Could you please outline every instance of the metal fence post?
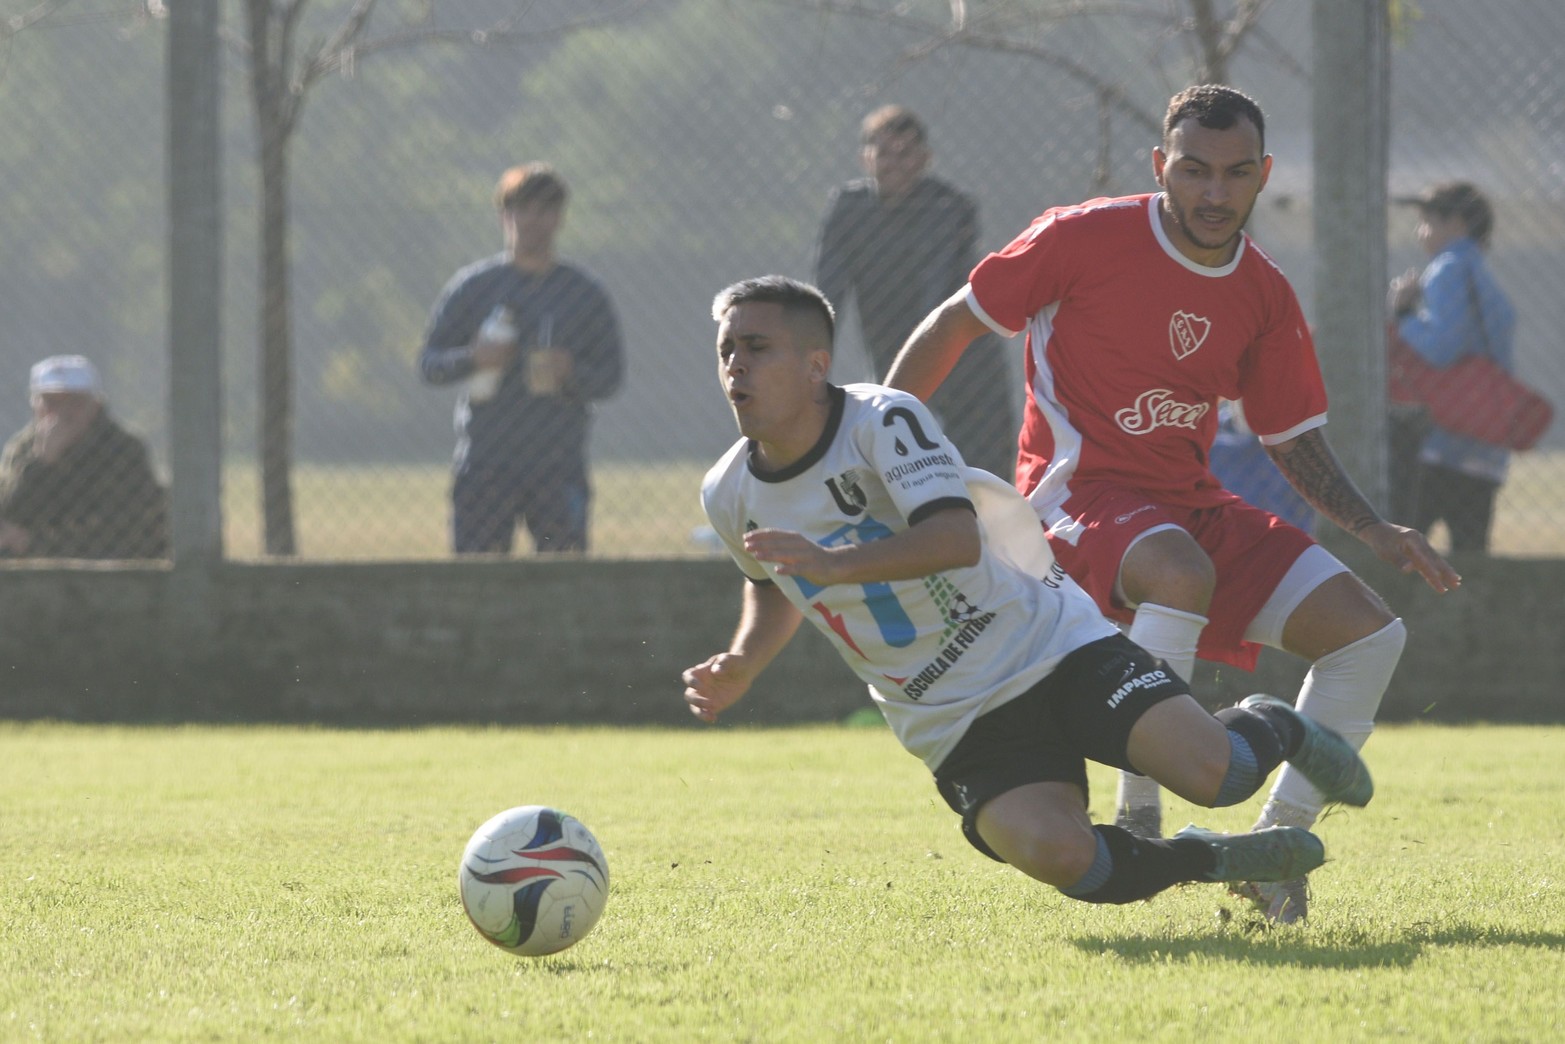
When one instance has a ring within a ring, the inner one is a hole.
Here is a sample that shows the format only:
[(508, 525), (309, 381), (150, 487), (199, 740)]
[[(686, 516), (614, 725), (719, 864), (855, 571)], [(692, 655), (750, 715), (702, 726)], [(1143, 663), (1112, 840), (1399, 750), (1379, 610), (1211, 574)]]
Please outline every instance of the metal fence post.
[(169, 5), (167, 70), (169, 214), (170, 462), (171, 469), (170, 516), (174, 569), (174, 607), (182, 622), (199, 628), (213, 619), (208, 609), (213, 568), (222, 560), (221, 494), (221, 360), (222, 242), (220, 127), (221, 77), (217, 3), (177, 3)]
[(1316, 316), (1316, 340), (1330, 395), (1331, 443), (1346, 469), (1377, 509), (1386, 501), (1384, 303), (1387, 274), (1386, 220), (1389, 120), (1389, 25), (1385, 0), (1356, 3), (1316, 0), (1313, 7), (1314, 76), (1312, 94)]

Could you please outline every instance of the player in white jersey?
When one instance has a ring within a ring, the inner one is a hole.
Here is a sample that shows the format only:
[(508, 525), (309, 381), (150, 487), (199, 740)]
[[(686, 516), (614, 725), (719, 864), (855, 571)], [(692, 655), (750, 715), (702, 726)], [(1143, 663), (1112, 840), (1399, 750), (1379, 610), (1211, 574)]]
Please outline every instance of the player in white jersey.
[(973, 846), (1083, 901), (1117, 903), (1143, 899), (1181, 881), (1285, 880), (1319, 866), (1325, 851), (1315, 835), (1295, 826), (1230, 836), (1192, 828), (1171, 839), (1148, 839), (1088, 820), (1085, 760), (1140, 769), (1188, 800), (1209, 807), (1243, 801), (1285, 758), (1338, 800), (1363, 805), (1374, 789), (1364, 765), (1345, 740), (1264, 696), (1211, 715), (1192, 699), (1184, 682), (1113, 628), (1076, 584), (1055, 567), (1031, 510), (1012, 487), (965, 465), (928, 410), (912, 396), (875, 385), (830, 384), (834, 315), (823, 295), (810, 285), (774, 276), (733, 284), (716, 298), (719, 376), (743, 437), (706, 475), (701, 493), (708, 518), (746, 577), (740, 621), (727, 649), (684, 671), (685, 699), (695, 716), (710, 722), (735, 703), (809, 618), (863, 680), (902, 744), (926, 763)]
[[(1180, 92), (1170, 102), (1153, 167), (1161, 193), (1050, 209), (1004, 249), (979, 262), (966, 286), (922, 321), (900, 353), (886, 382), (927, 399), (977, 334), (1028, 332), (1028, 392), (1017, 475), (1062, 564), (1108, 615), (1129, 625), (1129, 636), (1188, 679), (1197, 654), (1252, 669), (1260, 644), (1281, 648), (1312, 661), (1297, 709), (1362, 747), (1406, 639), (1403, 624), (1363, 582), (1304, 533), (1224, 490), (1208, 468), (1219, 398), (1242, 400), (1247, 418), (1290, 483), (1322, 514), (1362, 540), (1382, 559), (1446, 592), (1461, 580), (1418, 532), (1382, 520), (1346, 475), (1325, 440), (1326, 398), (1308, 329), (1287, 279), (1242, 231), (1272, 166), (1264, 147), (1264, 116), (1255, 102), (1233, 88), (1207, 85)], [(1327, 799), (1298, 772), (1282, 771), (1257, 824), (1312, 826)], [(1148, 835), (1161, 832), (1157, 786), (1152, 780), (1127, 772), (1121, 780), (1120, 821)], [(1276, 889), (1243, 888), (1275, 921), (1299, 920), (1306, 910), (1305, 881), (1297, 878)]]

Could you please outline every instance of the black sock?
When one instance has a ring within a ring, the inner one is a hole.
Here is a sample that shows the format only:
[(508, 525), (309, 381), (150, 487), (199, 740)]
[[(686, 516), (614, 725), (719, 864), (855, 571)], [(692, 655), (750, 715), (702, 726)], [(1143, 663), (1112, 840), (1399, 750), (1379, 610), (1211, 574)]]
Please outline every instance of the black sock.
[(1303, 740), (1303, 732), (1291, 713), (1263, 704), (1255, 708), (1231, 707), (1219, 711), (1214, 715), (1224, 726), (1243, 737), (1249, 744), (1256, 760), (1258, 773), (1263, 780), (1281, 762), (1296, 753)]
[(1107, 879), (1097, 888), (1082, 895), (1062, 889), (1064, 893), (1083, 902), (1121, 904), (1148, 898), (1178, 883), (1207, 880), (1216, 867), (1215, 855), (1206, 843), (1191, 839), (1144, 839), (1118, 827), (1102, 824), (1092, 828), (1108, 851), (1112, 864)]

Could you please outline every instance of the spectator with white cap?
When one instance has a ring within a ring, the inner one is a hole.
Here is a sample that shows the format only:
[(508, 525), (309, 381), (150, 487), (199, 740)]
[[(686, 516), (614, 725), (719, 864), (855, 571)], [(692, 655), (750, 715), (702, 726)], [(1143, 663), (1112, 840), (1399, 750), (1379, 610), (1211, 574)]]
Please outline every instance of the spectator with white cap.
[(29, 385), (32, 421), (7, 442), (0, 456), (0, 557), (17, 558), (136, 559), (165, 557), (168, 552), (166, 492), (154, 476), (146, 443), (120, 426), (108, 413), (97, 368), (82, 355), (61, 355), (45, 359), (32, 366)]

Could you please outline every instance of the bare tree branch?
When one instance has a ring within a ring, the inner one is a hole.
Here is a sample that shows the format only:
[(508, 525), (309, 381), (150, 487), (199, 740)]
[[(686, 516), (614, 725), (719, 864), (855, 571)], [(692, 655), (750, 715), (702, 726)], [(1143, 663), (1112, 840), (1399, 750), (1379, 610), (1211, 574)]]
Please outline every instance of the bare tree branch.
[(166, 4), (161, 0), (129, 0), (108, 9), (90, 10), (67, 16), (59, 14), (74, 0), (43, 0), (28, 10), (0, 20), (0, 43), (21, 32), (35, 28), (59, 28), (111, 22), (124, 22), (142, 24), (167, 17)]
[(1100, 100), (1155, 133), (1161, 130), (1160, 118), (1141, 107), (1129, 98), (1122, 84), (1105, 78), (1093, 69), (1064, 53), (1000, 32), (989, 32), (939, 23), (903, 13), (898, 9), (872, 7), (854, 0), (763, 0), (772, 5), (874, 21), (925, 34), (930, 38), (905, 52), (902, 61), (925, 57), (944, 47), (956, 46), (1035, 58), (1057, 68), (1092, 90)]
[(49, 0), (38, 4), (30, 10), (12, 16), (0, 24), (0, 38), (8, 38), (26, 30), (46, 20), (55, 12), (67, 4), (70, 0)]
[(11, 54), (11, 45), (15, 36), (42, 22), (70, 0), (52, 0), (39, 4), (30, 10), (13, 16), (0, 23), (0, 47), (4, 47), (4, 55), (0, 62), (0, 79), (8, 73)]
[(1213, 0), (1188, 0), (1192, 14), (1191, 24), (1192, 34), (1198, 46), (1198, 67), (1197, 80), (1204, 82), (1227, 82), (1226, 64), (1219, 53), (1219, 47), (1222, 31), (1221, 20), (1216, 16)]
[(1272, 62), (1285, 69), (1302, 82), (1309, 82), (1310, 72), (1276, 37), (1258, 24), (1247, 31), (1246, 39), (1253, 46), (1263, 51)]
[[(1114, 110), (1128, 115), (1135, 123), (1155, 133), (1161, 131), (1160, 115), (1135, 103), (1125, 86), (1063, 50), (1049, 48), (1038, 42), (1044, 28), (1067, 21), (1091, 18), (1134, 18), (1158, 26), (1148, 63), (1155, 71), (1163, 66), (1156, 57), (1163, 44), (1174, 40), (1182, 44), (1200, 82), (1228, 82), (1231, 58), (1252, 39), (1280, 64), (1302, 77), (1307, 74), (1300, 64), (1260, 28), (1260, 20), (1271, 0), (1237, 0), (1229, 17), (1219, 13), (1217, 0), (1182, 0), (1188, 12), (1181, 18), (1176, 0), (1165, 3), (1103, 0), (1062, 0), (1053, 4), (1029, 3), (1024, 0), (993, 0), (985, 5), (966, 0), (945, 0), (950, 19), (943, 23), (909, 13), (910, 4), (873, 3), (869, 0), (764, 0), (774, 6), (875, 22), (924, 36), (922, 41), (905, 49), (895, 61), (898, 66), (917, 62), (946, 47), (959, 47), (1018, 55), (1042, 61), (1092, 90), (1105, 119)], [(1169, 84), (1164, 76), (1165, 86), (1172, 91), (1183, 84)]]
[(371, 24), (379, 0), (354, 0), (333, 31), (295, 53), (295, 42), (307, 0), (242, 0), (249, 39), (224, 38), (226, 44), (245, 52), (256, 122), (261, 176), (260, 242), (261, 318), (259, 343), (261, 495), (264, 548), (268, 555), (288, 555), (297, 552), (292, 488), (294, 352), (291, 331), (291, 285), (289, 265), (289, 144), (312, 87), (331, 72), (351, 75), (362, 56), (425, 44), (490, 45), (556, 37), (627, 17), (651, 0), (623, 0), (612, 13), (578, 16), (564, 24), (542, 29), (519, 28), (534, 0), (518, 4), (515, 15), (484, 28), (445, 30), (433, 27), (434, 0), (429, 0), (393, 31), (371, 37)]
[(1225, 68), (1229, 59), (1236, 53), (1244, 41), (1257, 24), (1269, 0), (1241, 0), (1233, 18), (1228, 21), (1217, 44), (1217, 52), (1220, 56)]
[[(302, 16), (307, 0), (282, 0), (281, 5), (281, 17), (277, 24), (278, 38), (276, 42), (278, 49), (274, 75), (274, 85), (279, 118), (286, 133), (290, 133), (296, 124), (303, 99), (303, 93), (294, 90), (288, 72), (292, 64), (298, 21)], [(269, 4), (273, 0), (259, 0)]]
[(593, 27), (621, 21), (648, 4), (652, 0), (626, 0), (621, 6), (611, 11), (582, 15), (550, 28), (524, 30), (516, 27), (514, 20), (506, 20), (488, 28), (474, 29), (408, 29), (358, 45), (356, 49), (361, 54), (377, 53), (427, 43), (486, 46), (527, 42), (574, 34)]
[(377, 0), (357, 0), (348, 16), (333, 35), (323, 46), (316, 49), (310, 60), (301, 63), (306, 67), (310, 66), (315, 58), (322, 54), (334, 54), (343, 50), (364, 31), (374, 10)]

